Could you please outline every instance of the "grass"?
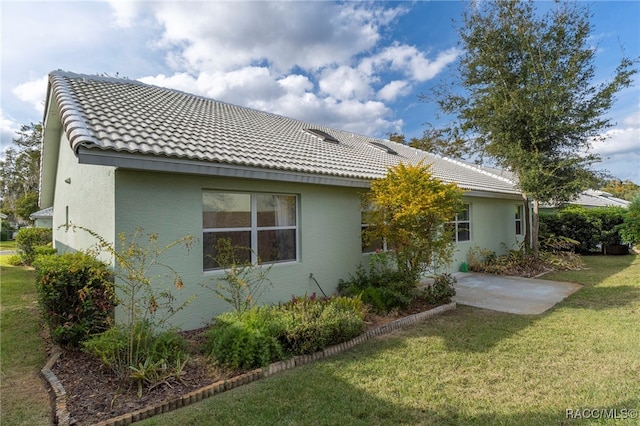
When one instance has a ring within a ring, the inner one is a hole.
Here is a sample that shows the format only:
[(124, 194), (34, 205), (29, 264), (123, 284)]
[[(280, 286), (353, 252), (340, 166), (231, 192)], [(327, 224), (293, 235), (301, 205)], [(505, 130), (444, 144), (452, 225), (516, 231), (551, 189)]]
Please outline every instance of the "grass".
[[(585, 287), (542, 315), (521, 316), (461, 306), (456, 310), (395, 334), (369, 342), (335, 357), (280, 374), (222, 394), (185, 408), (145, 421), (143, 425), (274, 424), (299, 425), (412, 425), (416, 424), (453, 425), (540, 425), (579, 424), (586, 421), (567, 419), (567, 409), (640, 410), (640, 256), (602, 257), (585, 257), (589, 270), (555, 273), (544, 278), (582, 283)], [(610, 424), (636, 424), (640, 420), (600, 419), (595, 423)]]
[(0, 241), (0, 250), (15, 250), (17, 247), (15, 240), (10, 240), (12, 241)]
[(30, 268), (9, 266), (6, 262), (7, 256), (2, 255), (0, 259), (0, 296), (1, 300), (0, 317), (0, 400), (1, 404), (0, 417), (0, 425), (51, 425), (51, 406), (47, 391), (39, 374), (39, 370), (44, 366), (46, 354), (44, 344), (39, 334), (40, 326), (33, 272)]

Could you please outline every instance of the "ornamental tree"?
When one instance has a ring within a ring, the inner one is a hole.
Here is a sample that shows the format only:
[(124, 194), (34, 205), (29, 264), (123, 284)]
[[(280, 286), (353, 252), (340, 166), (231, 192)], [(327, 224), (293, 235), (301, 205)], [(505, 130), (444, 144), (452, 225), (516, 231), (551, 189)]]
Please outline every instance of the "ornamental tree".
[(365, 221), (370, 225), (365, 232), (365, 238), (369, 241), (384, 241), (397, 262), (398, 270), (407, 277), (416, 281), (425, 270), (432, 266), (437, 267), (450, 263), (454, 246), (451, 232), (446, 225), (462, 207), (462, 190), (453, 183), (444, 183), (431, 175), (430, 166), (422, 163), (415, 165), (400, 164), (390, 168), (385, 177), (371, 182), (371, 189), (364, 197)]

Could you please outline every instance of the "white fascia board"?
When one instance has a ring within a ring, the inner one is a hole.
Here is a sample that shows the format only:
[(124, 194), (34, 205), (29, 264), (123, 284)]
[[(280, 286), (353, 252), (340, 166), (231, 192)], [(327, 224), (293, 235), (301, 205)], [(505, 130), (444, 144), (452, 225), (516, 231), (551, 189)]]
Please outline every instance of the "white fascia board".
[(495, 192), (487, 191), (471, 190), (469, 191), (465, 191), (463, 195), (468, 197), (489, 198), (506, 199), (511, 200), (515, 200), (523, 202), (524, 200), (523, 196), (518, 193), (513, 193)]
[(79, 163), (108, 166), (126, 169), (172, 173), (179, 173), (212, 176), (219, 176), (314, 184), (348, 187), (370, 188), (370, 180), (317, 174), (293, 172), (284, 170), (257, 168), (235, 165), (150, 155), (146, 155), (123, 152), (118, 152), (96, 149), (88, 149), (80, 146), (77, 152)]

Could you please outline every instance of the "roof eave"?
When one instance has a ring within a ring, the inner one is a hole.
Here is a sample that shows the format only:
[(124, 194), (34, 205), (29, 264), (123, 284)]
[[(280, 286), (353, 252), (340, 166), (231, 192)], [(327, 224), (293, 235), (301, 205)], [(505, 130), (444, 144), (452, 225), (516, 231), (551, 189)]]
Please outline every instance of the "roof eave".
[(154, 155), (147, 155), (88, 148), (80, 146), (77, 152), (79, 163), (107, 166), (125, 169), (171, 173), (175, 173), (255, 179), (347, 187), (366, 188), (370, 187), (370, 179), (363, 179), (330, 175), (297, 172), (277, 169), (270, 169), (186, 159)]

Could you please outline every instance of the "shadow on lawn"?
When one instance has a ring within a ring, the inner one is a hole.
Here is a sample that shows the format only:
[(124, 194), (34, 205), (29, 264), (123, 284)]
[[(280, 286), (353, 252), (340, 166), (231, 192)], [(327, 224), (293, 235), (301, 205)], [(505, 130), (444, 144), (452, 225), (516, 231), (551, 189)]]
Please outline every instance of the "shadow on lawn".
[[(250, 425), (278, 424), (297, 425), (348, 425), (352, 426), (385, 425), (461, 425), (477, 425), (568, 424), (573, 421), (568, 419), (566, 409), (590, 409), (599, 407), (568, 407), (560, 409), (532, 410), (525, 407), (516, 408), (507, 414), (494, 412), (488, 407), (484, 413), (480, 408), (469, 413), (454, 400), (438, 399), (429, 394), (421, 398), (420, 391), (411, 395), (414, 407), (395, 400), (406, 400), (406, 395), (395, 397), (400, 392), (407, 391), (397, 384), (377, 391), (385, 394), (384, 398), (373, 395), (362, 388), (338, 377), (336, 372), (312, 367), (304, 367), (305, 380), (299, 380), (297, 374), (285, 374), (238, 388), (196, 404), (187, 409), (182, 409), (143, 421), (141, 425), (163, 425), (170, 424), (193, 425), (233, 424)], [(638, 399), (631, 399), (603, 409), (635, 408), (638, 404)], [(429, 401), (430, 407), (420, 407), (421, 401)]]

